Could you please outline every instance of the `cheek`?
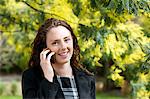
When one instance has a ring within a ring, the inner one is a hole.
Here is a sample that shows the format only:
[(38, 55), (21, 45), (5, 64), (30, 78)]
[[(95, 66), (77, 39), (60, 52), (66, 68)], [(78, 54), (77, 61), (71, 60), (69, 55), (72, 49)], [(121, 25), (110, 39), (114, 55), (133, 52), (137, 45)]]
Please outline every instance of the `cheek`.
[(72, 51), (74, 48), (73, 47), (73, 43), (71, 47), (72, 47)]
[(50, 49), (50, 51), (55, 52), (59, 51), (58, 50), (58, 48), (50, 45), (46, 45), (48, 46), (46, 47)]
[(73, 49), (73, 42), (72, 40), (69, 44), (69, 47)]
[(73, 49), (73, 44), (71, 43), (69, 43), (67, 48), (72, 51)]
[(72, 45), (70, 48), (70, 52), (73, 56), (73, 54), (74, 49)]
[(56, 52), (57, 53), (59, 49), (54, 47), (50, 47), (49, 49), (53, 52)]

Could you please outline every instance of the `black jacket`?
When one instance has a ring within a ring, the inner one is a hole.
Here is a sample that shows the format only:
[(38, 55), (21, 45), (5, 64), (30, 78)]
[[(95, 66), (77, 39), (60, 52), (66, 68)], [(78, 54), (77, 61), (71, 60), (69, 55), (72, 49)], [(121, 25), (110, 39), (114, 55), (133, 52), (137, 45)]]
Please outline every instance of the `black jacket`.
[[(59, 84), (57, 80), (56, 76), (54, 76), (53, 81), (54, 82), (50, 82), (43, 76), (42, 76), (41, 72), (36, 68), (30, 68), (23, 72), (22, 79), (22, 89), (23, 99), (65, 99), (63, 93)], [(76, 83), (79, 96), (79, 99), (95, 99), (95, 80), (94, 76), (90, 75), (83, 71), (75, 68), (73, 68), (73, 71)]]

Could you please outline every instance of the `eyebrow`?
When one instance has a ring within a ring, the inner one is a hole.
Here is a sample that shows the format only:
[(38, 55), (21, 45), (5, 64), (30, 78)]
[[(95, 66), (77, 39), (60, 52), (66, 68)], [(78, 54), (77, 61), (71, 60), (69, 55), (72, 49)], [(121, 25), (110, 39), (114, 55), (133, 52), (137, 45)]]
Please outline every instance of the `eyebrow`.
[[(57, 40), (50, 40), (51, 42), (56, 41), (56, 42), (61, 40), (59, 39), (55, 39)], [(65, 39), (70, 37), (71, 36), (67, 36), (65, 37), (63, 38)]]

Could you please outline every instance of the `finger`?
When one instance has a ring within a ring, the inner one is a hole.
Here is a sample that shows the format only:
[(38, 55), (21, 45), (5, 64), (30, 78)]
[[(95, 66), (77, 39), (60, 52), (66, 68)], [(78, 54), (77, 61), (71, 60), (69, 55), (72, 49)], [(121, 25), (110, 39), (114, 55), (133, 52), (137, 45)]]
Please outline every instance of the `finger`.
[(51, 50), (43, 50), (40, 54), (40, 60), (46, 59), (46, 54)]
[(43, 58), (43, 50), (40, 54), (40, 60), (44, 59)]
[(53, 54), (54, 56), (55, 52), (51, 52), (47, 57), (47, 60), (50, 60), (52, 56)]
[(44, 50), (42, 54), (43, 59), (46, 59), (46, 54), (51, 51), (49, 50)]
[(49, 48), (44, 48), (43, 51), (49, 50)]

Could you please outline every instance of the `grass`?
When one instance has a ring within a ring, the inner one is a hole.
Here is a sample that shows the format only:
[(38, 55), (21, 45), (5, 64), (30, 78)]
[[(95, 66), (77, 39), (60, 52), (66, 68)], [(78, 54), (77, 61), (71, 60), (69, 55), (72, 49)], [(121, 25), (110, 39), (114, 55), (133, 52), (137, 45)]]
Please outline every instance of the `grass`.
[(22, 99), (22, 97), (20, 96), (0, 96), (0, 99)]
[(97, 93), (96, 95), (96, 99), (127, 99), (127, 97), (120, 96), (118, 95), (107, 93)]
[[(97, 93), (99, 94), (95, 94), (97, 95), (96, 98), (97, 99), (127, 99), (127, 97), (123, 97), (110, 94), (106, 93)], [(20, 96), (0, 96), (0, 99), (22, 99), (22, 97)]]

